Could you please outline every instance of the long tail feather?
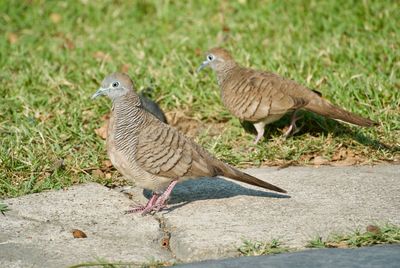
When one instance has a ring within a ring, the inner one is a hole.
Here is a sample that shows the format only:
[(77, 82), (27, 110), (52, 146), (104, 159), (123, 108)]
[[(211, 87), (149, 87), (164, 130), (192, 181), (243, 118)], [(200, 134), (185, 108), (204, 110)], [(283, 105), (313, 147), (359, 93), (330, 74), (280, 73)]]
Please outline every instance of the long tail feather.
[(236, 169), (226, 164), (224, 164), (222, 169), (220, 173), (217, 175), (221, 175), (235, 180), (253, 185), (274, 191), (283, 193), (287, 193), (287, 191), (279, 187), (269, 183), (261, 180), (255, 177), (243, 172)]
[(372, 120), (368, 119), (347, 111), (328, 102), (328, 101), (321, 98), (320, 100), (316, 102), (314, 101), (310, 102), (305, 108), (311, 111), (329, 118), (341, 120), (349, 123), (365, 127), (371, 127), (379, 124)]

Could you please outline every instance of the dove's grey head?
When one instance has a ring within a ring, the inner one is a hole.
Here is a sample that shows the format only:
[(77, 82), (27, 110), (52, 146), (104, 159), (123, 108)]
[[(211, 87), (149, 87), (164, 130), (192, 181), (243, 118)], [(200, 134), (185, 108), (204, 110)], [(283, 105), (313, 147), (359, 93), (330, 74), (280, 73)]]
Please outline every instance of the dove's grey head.
[(222, 48), (211, 48), (206, 54), (206, 59), (198, 69), (198, 71), (208, 66), (212, 68), (214, 70), (218, 72), (219, 71), (223, 71), (226, 69), (236, 65), (236, 64), (233, 58), (230, 53), (226, 50)]
[(134, 87), (133, 83), (129, 76), (127, 74), (121, 73), (114, 73), (110, 75), (109, 75), (102, 81), (101, 86), (92, 97), (93, 100), (99, 96), (103, 95), (107, 96), (114, 101), (115, 100), (128, 94), (132, 92), (133, 94)]

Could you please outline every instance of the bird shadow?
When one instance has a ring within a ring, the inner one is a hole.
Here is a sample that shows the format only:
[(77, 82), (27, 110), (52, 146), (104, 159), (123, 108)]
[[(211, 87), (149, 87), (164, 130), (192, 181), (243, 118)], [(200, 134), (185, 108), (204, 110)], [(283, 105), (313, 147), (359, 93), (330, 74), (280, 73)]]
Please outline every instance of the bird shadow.
[[(297, 113), (298, 115), (303, 117), (297, 123), (298, 126), (304, 125), (294, 136), (300, 136), (305, 134), (309, 134), (315, 136), (322, 134), (326, 135), (330, 133), (339, 137), (350, 137), (359, 143), (377, 150), (384, 149), (390, 152), (400, 152), (400, 146), (395, 146), (388, 145), (364, 133), (363, 132), (361, 127), (353, 127), (335, 120), (323, 117), (312, 112), (302, 110)], [(265, 130), (264, 139), (268, 140), (275, 136), (283, 135), (282, 129), (290, 125), (291, 114), (289, 113), (279, 120), (267, 126)], [(246, 121), (242, 121), (241, 124), (246, 132), (256, 135), (256, 131), (252, 123)]]
[[(272, 198), (290, 198), (289, 195), (282, 194), (253, 189), (244, 187), (236, 183), (220, 178), (210, 178), (206, 177), (204, 178), (184, 181), (176, 185), (170, 197), (168, 204), (173, 206), (168, 208), (167, 211), (170, 211), (194, 201), (216, 199), (221, 199), (230, 198), (236, 196), (248, 196)], [(143, 193), (146, 198), (151, 198), (152, 192), (144, 188)]]

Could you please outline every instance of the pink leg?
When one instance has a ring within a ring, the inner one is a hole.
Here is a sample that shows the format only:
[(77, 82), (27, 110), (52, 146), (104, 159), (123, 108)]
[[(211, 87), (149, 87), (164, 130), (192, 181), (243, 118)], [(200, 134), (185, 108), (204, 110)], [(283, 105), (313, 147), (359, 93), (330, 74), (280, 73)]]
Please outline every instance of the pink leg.
[(283, 136), (286, 138), (298, 132), (301, 128), (300, 126), (300, 128), (296, 130), (296, 122), (297, 120), (302, 118), (302, 116), (298, 117), (296, 116), (298, 111), (297, 109), (293, 114), (291, 118), (291, 122), (289, 127), (287, 131), (285, 132)]
[(141, 205), (134, 207), (133, 208), (128, 210), (125, 212), (126, 214), (133, 213), (137, 213), (142, 212), (148, 209), (153, 207), (157, 200), (160, 196), (159, 194), (155, 193), (154, 192), (151, 198), (147, 203), (145, 206)]
[(259, 132), (253, 142), (253, 144), (257, 144), (262, 137), (263, 137), (264, 133), (263, 134), (264, 131), (260, 132)]
[(166, 207), (166, 203), (169, 198), (170, 195), (173, 189), (177, 183), (179, 181), (175, 180), (173, 181), (172, 181), (162, 195), (156, 201), (154, 207), (155, 210), (157, 211), (161, 210), (161, 209)]
[(261, 121), (253, 124), (257, 132), (257, 135), (253, 143), (253, 144), (257, 144), (261, 138), (263, 138), (266, 123), (263, 121)]
[(179, 181), (175, 180), (173, 181), (172, 181), (164, 192), (159, 196), (150, 204), (150, 202), (141, 210), (140, 211), (142, 215), (145, 215), (152, 212), (153, 211), (160, 211), (161, 209), (166, 207), (166, 203), (173, 189), (177, 183)]

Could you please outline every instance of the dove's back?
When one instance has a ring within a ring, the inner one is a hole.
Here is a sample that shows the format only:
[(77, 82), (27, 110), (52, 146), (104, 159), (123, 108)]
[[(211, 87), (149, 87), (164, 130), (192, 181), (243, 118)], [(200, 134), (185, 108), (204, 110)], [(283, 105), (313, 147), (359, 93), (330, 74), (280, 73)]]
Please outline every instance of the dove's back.
[(237, 66), (225, 73), (219, 76), (219, 80), (222, 98), (224, 105), (229, 109), (231, 113), (243, 120), (254, 122), (265, 119), (267, 123), (274, 122), (288, 112), (303, 108), (327, 117), (340, 120), (361, 126), (369, 127), (378, 124), (367, 118), (362, 117), (334, 105), (327, 100), (321, 97), (321, 95), (292, 80), (284, 78), (274, 73), (259, 71), (243, 67)]

